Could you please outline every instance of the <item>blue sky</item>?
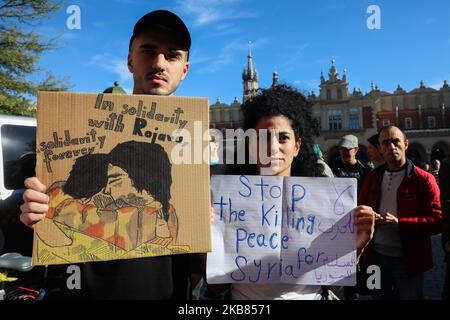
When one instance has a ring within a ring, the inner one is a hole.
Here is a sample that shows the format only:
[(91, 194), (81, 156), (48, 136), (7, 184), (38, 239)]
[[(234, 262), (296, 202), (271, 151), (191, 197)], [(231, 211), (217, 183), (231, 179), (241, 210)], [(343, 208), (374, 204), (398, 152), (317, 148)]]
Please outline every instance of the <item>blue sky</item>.
[[(43, 55), (40, 66), (51, 71), (59, 77), (66, 77), (73, 86), (70, 91), (83, 92), (100, 92), (117, 80), (129, 92), (132, 88), (132, 78), (127, 69), (126, 62), (129, 40), (134, 23), (144, 14), (155, 9), (169, 9), (181, 16), (190, 29), (193, 42), (191, 50), (191, 70), (177, 92), (177, 96), (193, 96), (208, 97), (213, 104), (219, 96), (224, 103), (231, 103), (235, 97), (242, 101), (242, 71), (247, 60), (248, 42), (252, 41), (254, 62), (259, 73), (260, 87), (270, 86), (273, 70), (277, 70), (281, 81), (305, 90), (319, 92), (320, 72), (328, 73), (331, 58), (335, 59), (339, 74), (346, 68), (351, 92), (355, 86), (365, 92), (370, 91), (371, 80), (382, 90), (393, 92), (399, 83), (407, 91), (417, 88), (422, 79), (426, 86), (439, 88), (445, 79), (450, 80), (450, 0), (419, 1), (363, 0), (318, 0), (314, 2), (303, 0), (161, 0), (146, 1), (140, 0), (111, 0), (81, 1), (68, 0), (63, 9), (38, 25), (37, 29), (50, 37), (57, 37), (59, 48)], [(69, 5), (78, 5), (81, 10), (81, 30), (68, 30), (66, 26), (67, 15), (66, 10)], [(369, 5), (378, 5), (381, 10), (381, 30), (371, 30), (367, 28), (366, 22), (370, 15), (366, 12)]]

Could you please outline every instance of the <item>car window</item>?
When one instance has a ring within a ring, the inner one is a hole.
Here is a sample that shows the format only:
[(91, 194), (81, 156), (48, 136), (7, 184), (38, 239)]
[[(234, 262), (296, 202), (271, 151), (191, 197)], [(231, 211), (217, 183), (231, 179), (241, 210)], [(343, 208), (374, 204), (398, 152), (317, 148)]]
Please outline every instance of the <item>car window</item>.
[(11, 125), (3, 125), (1, 128), (1, 138), (2, 136), (1, 146), (3, 155), (4, 177), (4, 185), (6, 189), (12, 190), (24, 188), (23, 182), (27, 178), (35, 175), (36, 156), (35, 151), (35, 140), (36, 128), (31, 126)]

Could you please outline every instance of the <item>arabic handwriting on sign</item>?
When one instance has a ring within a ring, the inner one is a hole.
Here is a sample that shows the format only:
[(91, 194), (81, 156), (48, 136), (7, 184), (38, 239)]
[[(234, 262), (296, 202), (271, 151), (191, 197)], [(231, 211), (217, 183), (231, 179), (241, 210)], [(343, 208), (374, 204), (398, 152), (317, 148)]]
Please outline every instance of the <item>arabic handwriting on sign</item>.
[(329, 256), (326, 256), (323, 260), (323, 266), (326, 267), (333, 267), (342, 268), (351, 267), (355, 265), (356, 265), (356, 253), (352, 254), (350, 261), (346, 261), (342, 262), (342, 256), (341, 258), (341, 262), (339, 261), (339, 257), (337, 253), (336, 252), (335, 259), (330, 262), (330, 260)]
[(328, 284), (333, 284), (343, 279), (349, 279), (353, 276), (352, 270), (347, 269), (345, 272), (337, 275), (335, 273), (334, 275), (327, 272), (321, 272), (317, 270), (314, 270), (314, 275), (316, 283), (321, 284), (321, 283)]
[(345, 223), (341, 224), (338, 223), (334, 224), (331, 222), (331, 227), (323, 226), (323, 225), (327, 224), (323, 222), (324, 221), (319, 222), (318, 227), (317, 227), (320, 232), (324, 234), (330, 234), (331, 236), (330, 240), (334, 240), (339, 236), (337, 235), (348, 233), (355, 233), (355, 227), (353, 221), (353, 215), (351, 212), (346, 219), (348, 220)]
[(335, 190), (335, 191), (338, 196), (334, 203), (333, 210), (334, 214), (338, 215), (339, 216), (343, 215), (348, 212), (345, 210), (345, 206), (343, 201), (342, 198), (352, 187), (352, 185), (351, 185), (347, 187), (341, 192), (339, 193), (336, 187), (333, 182), (333, 186)]
[[(322, 273), (320, 272), (319, 274), (317, 270), (314, 270), (315, 278), (316, 282), (320, 284), (320, 283), (325, 282), (326, 282), (327, 278), (327, 274), (326, 273)], [(324, 278), (322, 281), (322, 277)]]

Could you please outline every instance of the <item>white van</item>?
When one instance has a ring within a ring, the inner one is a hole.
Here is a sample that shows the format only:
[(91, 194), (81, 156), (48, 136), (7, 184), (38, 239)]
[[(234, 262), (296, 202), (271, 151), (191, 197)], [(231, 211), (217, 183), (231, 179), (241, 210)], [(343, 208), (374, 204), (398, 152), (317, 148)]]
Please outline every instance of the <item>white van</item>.
[(16, 116), (0, 115), (0, 256), (2, 252), (18, 252), (24, 255), (31, 255), (32, 241), (32, 231), (21, 223), (19, 219), (20, 210), (20, 206), (23, 202), (22, 196), (24, 191), (24, 186), (23, 182), (27, 178), (35, 175), (35, 158), (36, 122), (35, 118)]
[(0, 201), (4, 201), (20, 190), (24, 188), (23, 182), (25, 177), (34, 176), (35, 162), (36, 126), (36, 118), (18, 116), (0, 115)]

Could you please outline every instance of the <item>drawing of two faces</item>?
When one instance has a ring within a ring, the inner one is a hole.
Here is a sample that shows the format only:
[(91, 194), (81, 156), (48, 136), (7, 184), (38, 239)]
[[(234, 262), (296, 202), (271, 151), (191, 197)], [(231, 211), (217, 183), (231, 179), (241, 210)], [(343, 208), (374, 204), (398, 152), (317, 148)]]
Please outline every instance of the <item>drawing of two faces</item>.
[(148, 242), (164, 245), (175, 243), (178, 231), (178, 223), (175, 210), (169, 202), (171, 198), (170, 190), (172, 182), (170, 161), (162, 146), (156, 144), (132, 141), (128, 141), (117, 145), (109, 154), (95, 154), (87, 155), (77, 159), (73, 166), (68, 179), (61, 185), (56, 184), (49, 189), (48, 194), (57, 195), (61, 193), (71, 197), (56, 204), (53, 213), (48, 217), (65, 225), (89, 235), (98, 237), (126, 250), (133, 250), (143, 243)]

